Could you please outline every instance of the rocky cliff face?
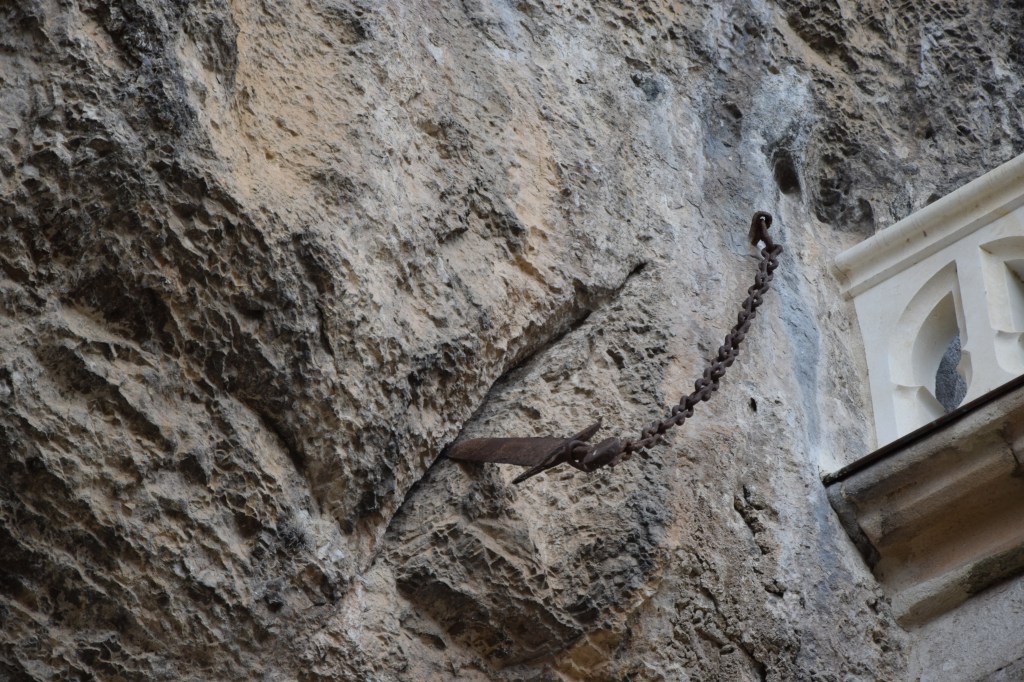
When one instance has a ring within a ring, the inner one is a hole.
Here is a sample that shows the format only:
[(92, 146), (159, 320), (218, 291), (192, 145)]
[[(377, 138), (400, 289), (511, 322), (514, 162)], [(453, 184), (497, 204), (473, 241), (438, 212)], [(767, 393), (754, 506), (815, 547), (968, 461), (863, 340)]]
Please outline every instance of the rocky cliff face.
[[(0, 0), (0, 677), (14, 679), (898, 680), (905, 665), (901, 632), (827, 505), (818, 475), (871, 449), (863, 366), (853, 321), (829, 270), (833, 254), (1023, 149), (1021, 6), (1005, 2), (882, 3), (477, 1), (443, 3), (330, 0), (54, 2)], [(456, 437), (571, 434), (604, 414), (606, 433), (633, 434), (687, 391), (729, 326), (756, 264), (743, 238), (752, 211), (769, 210), (787, 254), (743, 355), (714, 399), (664, 445), (617, 468), (588, 476), (560, 470), (512, 488), (513, 467), (456, 464), (439, 456)]]

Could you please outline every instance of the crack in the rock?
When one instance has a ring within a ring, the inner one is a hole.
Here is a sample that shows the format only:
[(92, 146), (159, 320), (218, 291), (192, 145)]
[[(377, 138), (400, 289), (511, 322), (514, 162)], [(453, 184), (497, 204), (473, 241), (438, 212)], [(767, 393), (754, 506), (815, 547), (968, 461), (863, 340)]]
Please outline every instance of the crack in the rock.
[(742, 489), (742, 498), (738, 495), (734, 495), (733, 507), (740, 517), (750, 533), (761, 554), (766, 555), (770, 553), (770, 543), (762, 536), (766, 533), (767, 528), (761, 518), (760, 512), (765, 511), (763, 506), (753, 501), (748, 487), (744, 485)]
[(308, 481), (305, 453), (291, 435), (283, 426), (278, 419), (274, 417), (267, 411), (253, 401), (243, 399), (241, 402), (256, 415), (257, 415), (265, 428), (277, 439), (279, 447), (283, 450), (299, 474)]
[(540, 343), (524, 348), (492, 383), (480, 400), (477, 408), (463, 423), (458, 435), (442, 449), (440, 453), (423, 472), (421, 476), (411, 484), (380, 535), (380, 539), (367, 566), (367, 570), (374, 565), (384, 548), (384, 539), (388, 536), (395, 521), (400, 518), (408, 502), (434, 469), (447, 459), (445, 455), (450, 446), (459, 440), (468, 424), (474, 423), (492, 399), (495, 391), (505, 386), (512, 375), (540, 357), (586, 323), (591, 314), (617, 299), (636, 276), (642, 273), (649, 261), (640, 261), (632, 267), (619, 284), (614, 287), (601, 290), (587, 290), (576, 280), (576, 295), (570, 303), (570, 312), (551, 317), (570, 317), (568, 323), (555, 324), (552, 332)]
[(492, 384), (481, 400), (477, 410), (464, 422), (462, 432), (467, 424), (472, 423), (491, 400), (495, 391), (507, 385), (513, 375), (541, 357), (571, 334), (584, 326), (592, 313), (596, 312), (618, 298), (633, 279), (644, 271), (649, 261), (639, 261), (616, 287), (605, 289), (586, 289), (578, 279), (574, 284), (576, 295), (571, 302), (572, 308), (564, 315), (570, 318), (567, 323), (563, 322), (555, 326), (544, 341), (534, 346), (528, 346), (519, 352), (512, 362)]

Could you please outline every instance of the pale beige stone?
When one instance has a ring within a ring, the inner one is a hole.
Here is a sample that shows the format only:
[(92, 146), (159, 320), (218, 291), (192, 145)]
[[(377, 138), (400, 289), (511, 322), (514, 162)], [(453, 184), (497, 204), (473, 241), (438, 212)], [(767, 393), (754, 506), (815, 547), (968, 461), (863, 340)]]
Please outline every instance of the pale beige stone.
[(904, 626), (920, 626), (993, 585), (1024, 571), (1024, 465), (1021, 460), (1024, 417), (1024, 388), (1018, 388), (989, 403), (970, 410), (950, 423), (922, 435), (917, 441), (895, 448), (877, 461), (829, 485), (829, 496), (851, 538), (855, 539), (892, 599), (894, 613)]

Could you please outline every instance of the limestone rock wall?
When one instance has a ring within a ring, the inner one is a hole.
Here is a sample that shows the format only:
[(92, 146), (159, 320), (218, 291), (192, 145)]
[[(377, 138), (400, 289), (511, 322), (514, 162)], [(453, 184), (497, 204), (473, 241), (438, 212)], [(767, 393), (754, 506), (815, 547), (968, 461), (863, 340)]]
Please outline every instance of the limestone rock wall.
[[(0, 0), (0, 677), (13, 679), (897, 680), (907, 665), (902, 633), (827, 505), (818, 475), (871, 449), (863, 366), (850, 305), (841, 300), (829, 266), (833, 254), (1022, 150), (1020, 6), (1004, 2), (882, 3), (465, 0), (461, 2)], [(756, 264), (744, 235), (753, 210), (771, 211), (786, 258), (742, 357), (715, 398), (663, 446), (618, 468), (588, 476), (559, 471), (512, 488), (513, 468), (460, 465), (439, 456), (458, 436), (571, 434), (604, 414), (606, 433), (633, 434), (687, 391), (729, 326)]]

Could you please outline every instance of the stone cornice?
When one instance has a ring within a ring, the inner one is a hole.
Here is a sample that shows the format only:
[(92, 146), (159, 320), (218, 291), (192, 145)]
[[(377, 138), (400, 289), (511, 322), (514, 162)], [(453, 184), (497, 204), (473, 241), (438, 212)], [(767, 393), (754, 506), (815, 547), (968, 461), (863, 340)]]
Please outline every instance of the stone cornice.
[(964, 414), (950, 423), (827, 486), (829, 499), (846, 529), (889, 594), (899, 621), (906, 626), (918, 625), (959, 604), (988, 587), (1024, 571), (1024, 485), (1024, 385)]
[(854, 297), (945, 247), (1024, 204), (1024, 154), (1011, 160), (842, 253), (836, 258), (835, 265), (848, 297)]

